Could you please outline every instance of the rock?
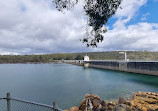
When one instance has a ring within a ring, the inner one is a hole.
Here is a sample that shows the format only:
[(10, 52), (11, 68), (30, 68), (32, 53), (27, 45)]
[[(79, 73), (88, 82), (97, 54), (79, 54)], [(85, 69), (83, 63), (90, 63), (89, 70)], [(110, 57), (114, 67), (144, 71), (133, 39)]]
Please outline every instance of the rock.
[(107, 105), (108, 107), (108, 105), (105, 101), (101, 101), (101, 108), (100, 109), (104, 111), (108, 109)]
[(133, 110), (139, 110), (146, 111), (151, 110), (152, 111), (152, 110), (156, 111), (154, 110), (158, 109), (158, 95), (157, 97), (158, 93), (154, 93), (148, 92), (149, 93), (145, 92), (137, 92), (139, 93), (135, 93), (131, 101), (127, 102), (132, 104), (130, 105), (129, 105), (132, 109)]
[(108, 111), (111, 111), (115, 108), (113, 106), (109, 105), (108, 106)]
[(77, 107), (74, 107), (70, 108), (70, 111), (79, 111), (79, 108)]
[(130, 101), (126, 101), (125, 104), (129, 106), (133, 106), (132, 105)]
[(92, 100), (93, 105), (93, 109), (98, 109), (101, 104), (101, 101), (96, 99)]
[(92, 101), (88, 98), (86, 101), (86, 106), (85, 110), (88, 111), (86, 110), (91, 111), (92, 111), (92, 110), (94, 106), (92, 103)]
[(100, 104), (98, 108), (101, 109), (102, 109), (102, 105)]
[(156, 110), (151, 109), (146, 110), (149, 111), (154, 111)]
[(86, 94), (84, 99), (81, 103), (79, 107), (79, 110), (83, 111), (88, 110), (93, 110), (91, 111), (95, 110), (95, 111), (100, 109), (101, 108), (102, 108), (101, 102), (102, 102), (99, 96), (90, 94)]
[(108, 105), (115, 106), (116, 106), (116, 103), (109, 102)]
[(94, 98), (100, 100), (101, 100), (99, 96), (98, 95), (86, 94), (85, 97), (85, 99), (87, 99), (90, 98), (88, 99)]
[(130, 107), (124, 104), (118, 104), (114, 109), (114, 111), (132, 111)]
[(124, 104), (126, 102), (124, 98), (122, 97), (120, 97), (118, 101), (118, 104)]
[(79, 107), (79, 110), (84, 111), (86, 108), (86, 100), (84, 99), (81, 103)]
[(128, 101), (127, 101), (122, 97), (119, 98), (118, 103), (111, 103), (113, 102), (106, 103), (106, 102), (101, 100), (99, 96), (90, 94), (85, 95), (85, 96), (84, 100), (81, 103), (78, 109), (74, 109), (68, 110), (66, 111), (158, 111), (158, 93), (144, 92), (137, 92), (139, 93), (134, 93), (133, 97), (132, 99), (128, 99)]

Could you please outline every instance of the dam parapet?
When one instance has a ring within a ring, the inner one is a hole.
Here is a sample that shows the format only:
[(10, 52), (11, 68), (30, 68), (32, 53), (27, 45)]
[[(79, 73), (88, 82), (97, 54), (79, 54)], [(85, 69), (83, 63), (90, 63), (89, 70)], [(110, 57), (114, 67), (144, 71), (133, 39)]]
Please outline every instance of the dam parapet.
[(132, 60), (121, 60), (123, 61), (119, 60), (89, 60), (89, 58), (90, 57), (86, 56), (85, 55), (84, 60), (58, 60), (58, 62), (65, 63), (73, 64), (83, 66), (87, 68), (88, 67), (93, 67), (106, 69), (113, 70), (128, 72), (144, 74), (158, 76), (158, 61), (142, 61), (138, 60), (140, 61)]
[(158, 76), (158, 63), (157, 61), (153, 62), (155, 61), (100, 61), (94, 60), (96, 61), (85, 61), (84, 64), (85, 64), (89, 63), (89, 67), (94, 67), (107, 69), (114, 70), (129, 72), (136, 73), (146, 74)]

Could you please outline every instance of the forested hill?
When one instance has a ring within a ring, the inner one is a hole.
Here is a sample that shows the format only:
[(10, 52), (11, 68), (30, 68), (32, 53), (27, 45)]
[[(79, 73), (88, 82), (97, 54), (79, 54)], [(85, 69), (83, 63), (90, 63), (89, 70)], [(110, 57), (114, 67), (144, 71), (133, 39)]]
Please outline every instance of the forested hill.
[[(124, 54), (119, 54), (119, 51), (109, 51), (105, 52), (95, 52), (79, 53), (57, 53), (53, 54), (39, 55), (0, 55), (0, 63), (18, 63), (35, 62), (53, 62), (55, 60), (63, 60), (61, 59), (68, 60), (79, 60), (83, 59), (84, 56), (87, 55), (89, 56), (91, 60), (123, 60), (124, 58)], [(138, 51), (127, 51), (127, 58), (131, 60), (158, 60), (158, 52), (154, 52), (142, 51), (144, 52)]]

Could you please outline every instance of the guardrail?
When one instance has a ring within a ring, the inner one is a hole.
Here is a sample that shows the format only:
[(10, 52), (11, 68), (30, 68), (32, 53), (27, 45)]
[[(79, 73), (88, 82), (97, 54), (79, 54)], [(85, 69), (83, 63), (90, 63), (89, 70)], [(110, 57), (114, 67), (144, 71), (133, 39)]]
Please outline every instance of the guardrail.
[(6, 97), (2, 98), (0, 98), (0, 111), (63, 111), (63, 110), (59, 108), (56, 104), (56, 103), (54, 100), (52, 107), (51, 105), (47, 105), (34, 102), (33, 102), (22, 100), (17, 99), (13, 98), (10, 97), (10, 93), (7, 93)]
[[(103, 61), (107, 62), (105, 61), (110, 62), (108, 61), (117, 62), (158, 62), (158, 60), (144, 60), (140, 59), (139, 61), (139, 59), (135, 60), (133, 59), (128, 60), (124, 61), (126, 60), (88, 60), (91, 61)], [(54, 60), (57, 62), (82, 62), (83, 64), (84, 60)]]

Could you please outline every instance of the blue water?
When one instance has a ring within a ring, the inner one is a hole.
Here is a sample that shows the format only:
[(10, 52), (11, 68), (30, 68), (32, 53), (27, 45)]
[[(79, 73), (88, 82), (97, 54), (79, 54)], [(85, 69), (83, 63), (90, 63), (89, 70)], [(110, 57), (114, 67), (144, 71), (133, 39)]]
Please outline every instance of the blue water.
[(121, 72), (117, 71), (103, 70), (105, 69), (89, 68), (85, 69), (85, 67), (68, 64), (0, 64), (0, 97), (4, 97), (7, 92), (11, 92), (11, 97), (21, 99), (52, 105), (52, 100), (56, 100), (59, 107), (65, 109), (74, 106), (78, 106), (84, 97), (85, 94), (90, 93), (99, 95), (102, 99), (107, 100), (114, 100), (119, 98), (120, 96), (125, 97), (130, 97), (133, 92), (142, 91), (158, 92), (158, 77), (152, 76), (142, 75), (138, 74)]

